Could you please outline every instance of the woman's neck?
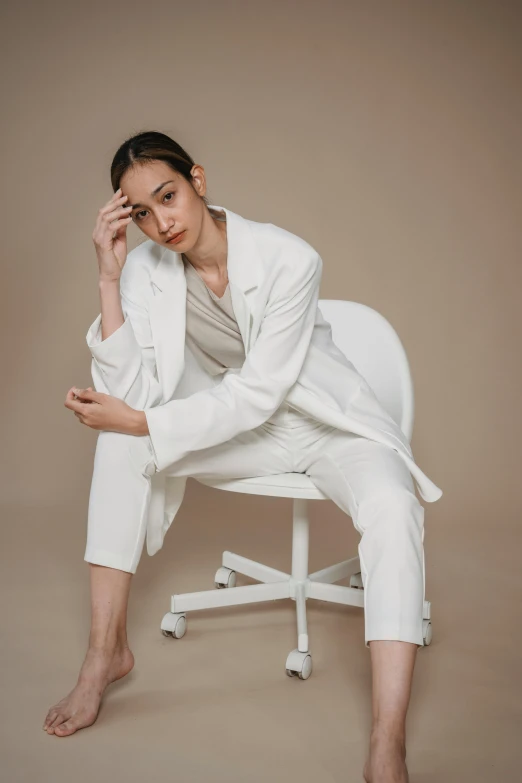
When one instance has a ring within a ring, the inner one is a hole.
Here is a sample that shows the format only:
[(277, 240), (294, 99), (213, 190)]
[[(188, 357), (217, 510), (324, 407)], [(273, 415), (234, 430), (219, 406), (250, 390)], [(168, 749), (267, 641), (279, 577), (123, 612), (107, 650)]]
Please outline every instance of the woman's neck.
[(196, 271), (205, 279), (210, 281), (219, 287), (221, 283), (228, 281), (227, 258), (228, 250), (226, 213), (208, 209), (209, 214), (224, 239), (225, 249), (226, 247), (224, 263), (218, 263), (210, 258), (204, 260), (191, 258), (182, 253), (182, 259), (185, 263), (189, 262)]

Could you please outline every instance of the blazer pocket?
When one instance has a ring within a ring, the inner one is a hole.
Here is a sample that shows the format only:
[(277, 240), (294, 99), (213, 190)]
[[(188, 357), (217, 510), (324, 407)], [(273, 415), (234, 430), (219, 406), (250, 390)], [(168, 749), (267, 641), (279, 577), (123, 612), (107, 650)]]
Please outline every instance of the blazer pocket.
[(128, 451), (131, 461), (139, 472), (146, 475), (151, 476), (156, 472), (156, 467), (150, 442), (150, 435), (143, 436), (131, 436), (128, 446)]

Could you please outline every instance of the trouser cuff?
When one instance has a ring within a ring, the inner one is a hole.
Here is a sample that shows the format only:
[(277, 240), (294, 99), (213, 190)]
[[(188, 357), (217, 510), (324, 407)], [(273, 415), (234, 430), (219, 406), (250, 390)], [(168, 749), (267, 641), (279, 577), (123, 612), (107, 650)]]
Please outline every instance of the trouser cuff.
[(121, 553), (111, 552), (101, 549), (87, 547), (84, 556), (84, 560), (90, 563), (108, 567), (132, 573), (136, 572), (138, 564), (122, 556)]
[(374, 630), (365, 632), (365, 646), (369, 647), (369, 641), (386, 640), (390, 640), (408, 642), (424, 646), (424, 639), (422, 633), (418, 626), (406, 627), (399, 629), (395, 626), (381, 626)]

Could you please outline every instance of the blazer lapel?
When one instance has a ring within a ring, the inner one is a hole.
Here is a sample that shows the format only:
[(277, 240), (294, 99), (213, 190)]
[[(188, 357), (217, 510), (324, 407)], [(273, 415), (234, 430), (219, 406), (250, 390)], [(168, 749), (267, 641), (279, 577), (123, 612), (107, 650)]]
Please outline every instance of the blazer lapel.
[(227, 238), (228, 244), (227, 265), (231, 297), (234, 311), (243, 340), (246, 355), (248, 353), (255, 337), (252, 333), (252, 328), (255, 312), (255, 303), (258, 289), (261, 283), (263, 274), (262, 260), (250, 226), (247, 220), (238, 214), (222, 207), (216, 207), (225, 211), (227, 220)]
[[(163, 390), (163, 402), (170, 400), (184, 370), (184, 361), (186, 318), (186, 283), (183, 260), (180, 253), (164, 247), (159, 261), (151, 277), (152, 291), (149, 310), (149, 317), (155, 351), (158, 378)], [(222, 206), (210, 204), (210, 208), (225, 211), (227, 223), (227, 266), (231, 297), (234, 311), (245, 348), (245, 354), (249, 351), (254, 336), (252, 330), (255, 296), (260, 284), (263, 272), (258, 248), (247, 220)]]

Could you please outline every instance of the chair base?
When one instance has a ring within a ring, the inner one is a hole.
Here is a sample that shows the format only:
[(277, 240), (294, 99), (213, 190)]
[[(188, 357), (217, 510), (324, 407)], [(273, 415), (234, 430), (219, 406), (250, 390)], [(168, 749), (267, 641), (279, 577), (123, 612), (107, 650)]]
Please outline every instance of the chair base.
[[(171, 595), (171, 610), (162, 618), (161, 629), (164, 635), (179, 638), (184, 635), (186, 627), (185, 612), (288, 598), (296, 601), (297, 625), (297, 649), (291, 652), (287, 659), (287, 674), (305, 679), (310, 676), (312, 665), (309, 644), (306, 609), (306, 601), (310, 598), (318, 600), (364, 608), (363, 586), (358, 555), (308, 575), (309, 524), (306, 499), (299, 498), (293, 500), (293, 524), (292, 573), (286, 573), (228, 551), (223, 552), (222, 565), (216, 572), (215, 581), (216, 588), (230, 588)], [(430, 602), (424, 600), (423, 623), (424, 645), (431, 643)], [(235, 587), (236, 571), (262, 583), (260, 584)], [(333, 583), (350, 577), (350, 586), (341, 586)]]

